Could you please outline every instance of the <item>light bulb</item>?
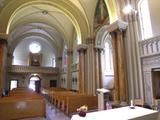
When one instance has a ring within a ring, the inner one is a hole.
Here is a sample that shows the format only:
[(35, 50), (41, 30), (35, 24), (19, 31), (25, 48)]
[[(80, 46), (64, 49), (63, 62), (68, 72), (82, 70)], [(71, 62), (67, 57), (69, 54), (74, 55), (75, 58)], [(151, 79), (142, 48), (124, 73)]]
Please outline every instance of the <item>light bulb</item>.
[(124, 14), (128, 14), (131, 13), (132, 9), (133, 10), (132, 6), (128, 4), (128, 5), (124, 7), (123, 12)]

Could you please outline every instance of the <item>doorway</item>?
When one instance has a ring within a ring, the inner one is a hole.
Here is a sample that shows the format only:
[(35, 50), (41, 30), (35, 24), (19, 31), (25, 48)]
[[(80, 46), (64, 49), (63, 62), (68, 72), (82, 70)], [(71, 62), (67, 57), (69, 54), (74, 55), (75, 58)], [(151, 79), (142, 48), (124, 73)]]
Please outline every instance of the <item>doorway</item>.
[(153, 95), (155, 99), (160, 99), (160, 70), (158, 67), (157, 69), (153, 69), (152, 72), (152, 85), (153, 91)]
[(18, 80), (12, 79), (14, 80), (10, 80), (10, 90), (11, 90), (18, 87)]
[(38, 76), (31, 76), (29, 82), (29, 88), (38, 93), (40, 93), (41, 83), (40, 77)]
[(50, 80), (50, 87), (57, 87), (57, 80)]

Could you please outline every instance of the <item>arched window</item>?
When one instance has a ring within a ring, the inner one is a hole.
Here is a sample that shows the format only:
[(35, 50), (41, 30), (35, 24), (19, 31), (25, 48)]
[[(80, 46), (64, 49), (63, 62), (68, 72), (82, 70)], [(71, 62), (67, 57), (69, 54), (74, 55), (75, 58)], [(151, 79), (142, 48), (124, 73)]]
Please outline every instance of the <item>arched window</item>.
[(104, 46), (104, 51), (102, 55), (102, 67), (104, 75), (114, 75), (113, 61), (112, 46), (111, 39), (110, 35), (107, 35), (105, 39)]
[(73, 48), (73, 64), (75, 64), (79, 63), (79, 55), (77, 50), (78, 44), (78, 37), (76, 36), (74, 41)]
[(151, 22), (149, 9), (148, 0), (141, 0), (138, 5), (138, 7), (140, 22), (141, 30), (142, 40), (147, 39), (153, 36), (152, 31), (152, 27)]
[(67, 66), (67, 47), (65, 43), (63, 51), (63, 65), (64, 67)]

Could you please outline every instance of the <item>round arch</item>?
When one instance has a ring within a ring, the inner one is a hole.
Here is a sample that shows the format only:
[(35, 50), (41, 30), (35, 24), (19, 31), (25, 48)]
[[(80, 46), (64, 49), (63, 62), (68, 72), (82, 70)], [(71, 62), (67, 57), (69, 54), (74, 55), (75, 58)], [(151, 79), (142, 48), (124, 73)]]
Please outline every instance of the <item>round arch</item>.
[(105, 26), (101, 27), (97, 33), (95, 41), (95, 46), (97, 47), (104, 48), (104, 43), (106, 39), (107, 36), (109, 36), (109, 32), (107, 30), (108, 25), (103, 25)]
[(28, 87), (34, 91), (38, 93), (40, 93), (41, 85), (41, 80), (40, 76), (36, 74), (32, 74), (29, 78), (29, 80)]
[(15, 38), (15, 40), (10, 44), (13, 46), (10, 46), (9, 53), (13, 54), (13, 52), (17, 45), (20, 41), (27, 37), (36, 36), (43, 38), (45, 40), (51, 44), (49, 45), (53, 45), (53, 48), (55, 52), (55, 56), (56, 56), (62, 51), (56, 51), (59, 50), (55, 48), (57, 48), (55, 44), (54, 42), (53, 44), (53, 40), (50, 40), (52, 39), (47, 36), (43, 34), (37, 33), (35, 33), (31, 32), (33, 33), (27, 33), (22, 35), (17, 38)]

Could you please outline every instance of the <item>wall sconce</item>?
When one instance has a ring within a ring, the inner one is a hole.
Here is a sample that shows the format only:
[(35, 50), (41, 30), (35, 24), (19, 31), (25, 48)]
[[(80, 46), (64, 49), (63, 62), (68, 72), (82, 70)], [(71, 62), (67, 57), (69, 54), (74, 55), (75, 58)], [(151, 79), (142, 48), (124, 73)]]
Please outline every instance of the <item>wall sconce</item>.
[(122, 11), (123, 11), (123, 13), (127, 15), (128, 14), (132, 13), (133, 11), (136, 15), (137, 11), (138, 10), (133, 9), (131, 5), (129, 4), (125, 6)]

